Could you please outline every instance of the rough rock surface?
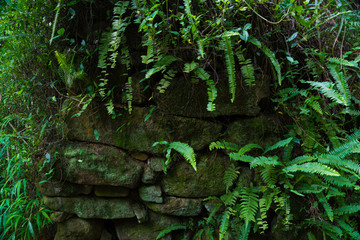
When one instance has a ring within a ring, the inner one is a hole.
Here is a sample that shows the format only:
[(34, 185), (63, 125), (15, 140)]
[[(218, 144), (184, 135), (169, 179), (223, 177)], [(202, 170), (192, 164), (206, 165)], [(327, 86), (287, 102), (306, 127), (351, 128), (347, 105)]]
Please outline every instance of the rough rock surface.
[(229, 158), (219, 152), (214, 151), (208, 154), (197, 156), (197, 171), (196, 173), (190, 164), (185, 161), (178, 161), (175, 166), (169, 169), (167, 175), (164, 175), (161, 182), (162, 188), (167, 195), (182, 197), (205, 197), (213, 195), (220, 195), (225, 193), (226, 188), (223, 179), (224, 173), (230, 164)]
[(127, 197), (129, 194), (129, 188), (110, 186), (94, 186), (94, 194), (98, 197)]
[(145, 117), (149, 114), (150, 109), (134, 107), (131, 116), (124, 112), (124, 117), (113, 119), (105, 112), (97, 112), (89, 107), (80, 117), (72, 118), (69, 116), (66, 120), (67, 126), (69, 130), (67, 136), (72, 140), (91, 142), (112, 145), (126, 150), (133, 151), (153, 153), (161, 153), (164, 151), (159, 147), (153, 147), (154, 142), (165, 140), (168, 141), (182, 141), (187, 143), (196, 150), (204, 149), (208, 144), (217, 139), (221, 131), (221, 125), (216, 123), (193, 118), (165, 115), (158, 111), (154, 111), (149, 119), (144, 121)]
[(48, 197), (44, 196), (44, 203), (50, 208), (54, 210), (66, 212), (75, 214), (79, 217), (88, 219), (89, 218), (109, 219), (128, 218), (132, 218), (136, 216), (131, 205), (131, 201), (127, 199), (117, 198), (118, 199), (110, 198), (82, 197), (74, 197), (70, 198), (60, 197)]
[(67, 181), (80, 184), (101, 185), (123, 186), (129, 188), (136, 188), (140, 182), (143, 170), (142, 165), (137, 161), (133, 160), (124, 152), (116, 148), (108, 146), (97, 144), (70, 143), (64, 147), (62, 156), (57, 163), (56, 167), (58, 178), (65, 178)]
[(60, 223), (57, 224), (57, 232), (55, 236), (54, 240), (97, 240), (100, 238), (101, 234), (102, 225), (103, 225), (102, 221), (96, 220), (86, 219), (88, 220), (77, 218), (72, 218), (64, 222)]
[(148, 202), (162, 203), (163, 201), (161, 187), (157, 185), (154, 185), (150, 186), (143, 186), (139, 188), (139, 195), (142, 200)]
[(145, 203), (147, 207), (154, 211), (159, 213), (177, 216), (196, 216), (200, 214), (202, 207), (201, 202), (202, 204), (202, 199), (177, 198), (175, 197), (168, 197), (164, 199), (164, 203), (160, 204), (156, 203), (151, 203), (149, 202)]
[[(181, 222), (180, 220), (174, 217), (167, 216), (163, 215), (150, 211), (149, 212), (149, 217), (148, 221), (141, 224), (137, 224), (136, 220), (118, 220), (114, 221), (115, 227), (117, 234), (118, 239), (144, 240), (154, 240), (163, 229), (170, 225)], [(163, 240), (171, 239), (169, 235)]]
[(256, 76), (255, 87), (248, 87), (244, 82), (240, 81), (240, 84), (237, 84), (235, 101), (231, 103), (231, 96), (229, 93), (229, 87), (226, 72), (219, 73), (219, 77), (224, 79), (218, 80), (216, 86), (218, 95), (215, 101), (216, 106), (216, 110), (213, 112), (206, 111), (206, 107), (208, 102), (207, 87), (205, 83), (201, 81), (196, 83), (189, 81), (189, 79), (181, 78), (176, 79), (176, 81), (172, 81), (170, 85), (164, 93), (159, 93), (155, 96), (155, 100), (160, 108), (166, 113), (180, 116), (195, 117), (199, 118), (204, 117), (229, 116), (236, 115), (257, 116), (260, 112), (259, 104), (260, 100), (269, 96), (269, 80), (267, 76)]
[(92, 186), (88, 185), (83, 185), (66, 182), (62, 182), (54, 179), (52, 179), (45, 182), (41, 182), (37, 184), (36, 185), (37, 189), (44, 195), (49, 196), (62, 196), (62, 197), (79, 195), (82, 194), (86, 194), (84, 195), (90, 194), (92, 190)]

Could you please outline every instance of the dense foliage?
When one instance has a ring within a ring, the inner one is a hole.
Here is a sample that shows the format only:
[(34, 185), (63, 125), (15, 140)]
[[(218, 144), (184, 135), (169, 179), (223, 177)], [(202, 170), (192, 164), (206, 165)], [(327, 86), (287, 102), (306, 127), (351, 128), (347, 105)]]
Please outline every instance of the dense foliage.
[[(84, 110), (94, 99), (103, 103), (114, 118), (121, 115), (116, 109), (117, 104), (131, 112), (133, 101), (133, 80), (130, 73), (144, 71), (145, 90), (162, 94), (180, 74), (191, 82), (202, 82), (208, 93), (208, 105), (203, 107), (211, 112), (216, 110), (219, 81), (227, 81), (230, 102), (237, 98), (236, 85), (257, 86), (256, 76), (263, 74), (272, 75), (272, 103), (268, 103), (267, 111), (281, 115), (288, 131), (283, 140), (265, 148), (252, 144), (240, 146), (224, 141), (212, 143), (209, 149), (223, 149), (234, 162), (223, 177), (228, 190), (222, 197), (206, 199), (217, 202), (211, 213), (196, 224), (175, 225), (161, 233), (159, 238), (174, 230), (192, 230), (194, 239), (247, 239), (254, 234), (268, 236), (271, 225), (285, 236), (287, 232), (295, 236), (305, 233), (308, 239), (360, 239), (358, 228), (360, 206), (358, 202), (360, 195), (357, 183), (360, 173), (359, 156), (359, 80), (359, 42), (356, 36), (360, 29), (360, 5), (345, 0), (313, 1), (286, 0), (282, 1), (224, 0), (186, 0), (79, 1), (67, 1), (54, 4), (39, 1), (0, 1), (1, 54), (0, 73), (1, 124), (0, 139), (0, 187), (1, 237), (9, 236), (15, 239), (34, 238), (49, 221), (46, 209), (42, 207), (34, 183), (39, 170), (47, 172), (54, 157), (50, 150), (54, 141), (61, 138), (56, 132), (62, 134), (59, 117), (61, 98), (73, 99)], [(180, 153), (196, 168), (193, 151), (189, 146), (178, 142), (158, 142), (167, 146), (167, 159), (169, 164), (171, 149)], [(241, 185), (240, 169), (246, 166), (252, 167), (255, 176), (247, 186)], [(135, 29), (142, 55), (139, 64), (135, 58), (129, 33)], [(113, 81), (112, 76), (117, 65), (122, 68), (121, 84)], [(96, 8), (108, 11), (105, 17), (91, 21)], [(79, 28), (85, 24), (85, 33)], [(148, 105), (154, 104), (150, 99)]]
[[(0, 1), (0, 99), (1, 103), (0, 108), (0, 239), (40, 239), (40, 232), (50, 224), (49, 211), (41, 202), (41, 197), (35, 186), (41, 172), (46, 173), (50, 169), (47, 165), (53, 157), (51, 151), (51, 142), (59, 138), (57, 133), (62, 122), (56, 116), (58, 104), (51, 98), (52, 94), (53, 74), (47, 65), (51, 59), (47, 43), (49, 39), (49, 28), (48, 24), (52, 19), (54, 6), (46, 1)], [(38, 164), (42, 160), (42, 165)]]

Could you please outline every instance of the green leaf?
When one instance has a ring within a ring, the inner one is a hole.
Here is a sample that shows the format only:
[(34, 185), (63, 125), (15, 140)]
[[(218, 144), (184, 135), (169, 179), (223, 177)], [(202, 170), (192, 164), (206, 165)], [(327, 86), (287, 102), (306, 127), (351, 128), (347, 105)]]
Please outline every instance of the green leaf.
[(306, 162), (308, 163), (290, 165), (290, 166), (283, 168), (283, 171), (287, 173), (291, 172), (295, 172), (299, 171), (309, 173), (316, 173), (320, 175), (336, 176), (340, 176), (340, 173), (332, 168), (331, 168), (326, 165), (320, 163), (314, 162)]

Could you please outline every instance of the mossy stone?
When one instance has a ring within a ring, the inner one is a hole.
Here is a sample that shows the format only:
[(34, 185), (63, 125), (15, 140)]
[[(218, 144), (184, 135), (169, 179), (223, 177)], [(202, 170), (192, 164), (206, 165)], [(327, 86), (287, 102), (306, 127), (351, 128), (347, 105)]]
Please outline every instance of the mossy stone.
[(100, 239), (101, 234), (103, 225), (103, 221), (99, 220), (75, 218), (72, 218), (68, 220), (57, 224), (57, 232), (55, 236), (54, 240), (96, 240)]
[(181, 198), (171, 197), (167, 197), (163, 200), (165, 202), (160, 204), (156, 203), (145, 202), (146, 206), (153, 211), (156, 212), (169, 215), (180, 216), (196, 216), (200, 214), (202, 207), (202, 199)]
[(216, 110), (212, 112), (207, 111), (208, 97), (206, 84), (202, 81), (198, 82), (192, 82), (182, 77), (173, 80), (164, 93), (159, 93), (155, 94), (155, 100), (160, 109), (166, 113), (179, 116), (194, 117), (200, 118), (205, 117), (228, 116), (240, 115), (255, 116), (259, 114), (261, 109), (258, 103), (264, 98), (269, 97), (269, 77), (265, 75), (257, 75), (256, 77), (255, 86), (250, 87), (242, 80), (238, 79), (237, 82), (235, 101), (231, 103), (231, 96), (229, 92), (228, 76), (226, 71), (218, 71), (219, 80), (216, 82), (216, 86), (218, 95), (215, 101)]
[(224, 174), (230, 164), (230, 160), (227, 156), (223, 155), (219, 152), (214, 151), (210, 153), (199, 155), (197, 157), (197, 171), (196, 173), (189, 163), (184, 160), (176, 163), (173, 167), (169, 169), (167, 174), (162, 177), (161, 184), (165, 194), (180, 197), (205, 197), (215, 195), (221, 195), (225, 193), (226, 187), (223, 181)]
[(129, 194), (129, 190), (128, 188), (112, 186), (94, 186), (94, 194), (98, 197), (127, 197)]
[(151, 186), (143, 186), (139, 188), (139, 195), (142, 200), (146, 202), (149, 202), (162, 203), (163, 201), (161, 187), (157, 185), (153, 185)]
[(88, 219), (89, 218), (109, 219), (128, 218), (132, 218), (136, 216), (131, 205), (131, 201), (127, 199), (119, 198), (108, 198), (86, 197), (49, 197), (43, 196), (44, 204), (48, 206), (51, 209), (58, 211), (63, 211), (69, 213), (75, 214), (79, 217)]
[[(68, 139), (88, 142), (99, 143), (115, 146), (123, 149), (135, 152), (146, 152), (156, 154), (163, 153), (162, 147), (152, 147), (155, 142), (164, 140), (169, 141), (179, 141), (186, 142), (196, 150), (206, 148), (211, 142), (216, 140), (220, 134), (222, 126), (216, 123), (197, 119), (165, 115), (160, 112), (155, 110), (145, 122), (144, 118), (150, 114), (150, 108), (144, 108), (134, 107), (131, 114), (124, 113), (123, 116), (116, 119), (111, 119), (104, 109), (96, 110), (96, 108), (89, 107), (82, 115), (76, 118), (66, 118), (67, 127), (69, 130), (67, 133)], [(75, 108), (74, 113), (77, 113)]]
[[(143, 223), (139, 224), (133, 219), (125, 220), (115, 220), (114, 223), (118, 239), (144, 240), (155, 240), (159, 233), (167, 227), (173, 224), (180, 223), (180, 220), (177, 218), (160, 214), (150, 211), (149, 212), (149, 216), (148, 221)], [(163, 239), (171, 239), (170, 235), (168, 235)]]
[(129, 188), (136, 188), (140, 182), (143, 170), (142, 164), (130, 158), (125, 152), (113, 147), (103, 145), (79, 143), (72, 142), (64, 146), (61, 157), (58, 161), (56, 167), (56, 172), (59, 178), (62, 177), (67, 179), (67, 181), (80, 184), (101, 185), (121, 186)]
[(70, 196), (74, 196), (82, 194), (86, 194), (84, 195), (90, 194), (92, 190), (92, 186), (88, 185), (83, 185), (67, 182), (62, 182), (55, 179), (52, 179), (45, 182), (41, 182), (36, 184), (36, 186), (40, 193), (47, 196), (64, 196), (62, 197)]

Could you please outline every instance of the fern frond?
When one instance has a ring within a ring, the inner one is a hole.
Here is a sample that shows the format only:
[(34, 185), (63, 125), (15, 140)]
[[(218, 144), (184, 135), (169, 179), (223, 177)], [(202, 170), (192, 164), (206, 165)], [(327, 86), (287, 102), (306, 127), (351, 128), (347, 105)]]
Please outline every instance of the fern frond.
[(352, 205), (348, 205), (340, 207), (334, 210), (334, 215), (341, 216), (347, 214), (345, 215), (349, 215), (360, 211), (360, 205), (356, 204), (350, 204)]
[(245, 155), (241, 155), (237, 153), (230, 153), (229, 156), (232, 160), (245, 162), (250, 163), (253, 161), (254, 161), (255, 158), (251, 156)]
[(250, 164), (250, 168), (251, 168), (255, 167), (260, 166), (264, 167), (269, 165), (272, 166), (282, 165), (282, 163), (278, 161), (278, 157), (276, 156), (269, 157), (261, 156), (260, 157), (256, 157)]
[(330, 152), (330, 154), (335, 156), (339, 158), (343, 158), (347, 156), (347, 155), (359, 150), (360, 148), (360, 144), (358, 140), (357, 139), (353, 139), (353, 140), (348, 141), (337, 148)]
[(326, 165), (320, 163), (314, 162), (306, 162), (308, 163), (300, 164), (296, 164), (283, 168), (283, 171), (287, 173), (291, 172), (295, 172), (299, 171), (309, 173), (316, 173), (320, 175), (339, 176), (340, 176), (340, 173), (334, 169), (329, 167)]
[(334, 218), (334, 214), (332, 208), (328, 202), (325, 196), (322, 192), (318, 193), (316, 195), (319, 201), (322, 205), (323, 206), (325, 211), (331, 222), (333, 222)]
[(342, 239), (343, 233), (343, 232), (339, 227), (335, 226), (335, 225), (323, 220), (313, 220), (312, 224), (316, 225), (317, 226), (322, 229), (324, 233), (331, 237), (335, 240), (340, 239)]
[(227, 208), (223, 214), (221, 218), (221, 222), (219, 230), (219, 240), (222, 240), (225, 236), (227, 233), (227, 232), (229, 225), (229, 221), (232, 213), (232, 209), (231, 208)]
[(238, 58), (241, 65), (241, 72), (248, 86), (254, 86), (255, 78), (254, 71), (254, 67), (251, 61), (251, 59), (245, 59), (245, 58), (242, 52), (243, 50), (240, 48), (239, 47), (236, 51), (236, 55)]
[(234, 206), (236, 204), (237, 200), (240, 195), (240, 194), (237, 190), (233, 190), (235, 191), (229, 192), (221, 196), (221, 200), (223, 201), (225, 205), (230, 206)]
[(351, 67), (357, 68), (358, 66), (356, 62), (345, 60), (347, 59), (338, 58), (334, 57), (330, 57), (329, 59), (328, 57), (328, 60), (330, 64), (334, 64), (342, 66)]
[(206, 219), (206, 224), (208, 224), (209, 226), (209, 224), (213, 219), (215, 215), (215, 213), (216, 215), (221, 206), (223, 206), (223, 205), (220, 201), (219, 204), (218, 202), (212, 210), (208, 217)]
[(242, 155), (252, 150), (253, 149), (263, 149), (260, 145), (256, 144), (248, 144), (244, 146), (238, 151), (238, 154)]
[(191, 165), (194, 169), (196, 171), (197, 171), (195, 154), (194, 151), (194, 149), (187, 144), (186, 143), (178, 142), (173, 142), (169, 144), (168, 149), (173, 149), (180, 153)]
[(168, 234), (172, 232), (172, 231), (181, 230), (186, 230), (187, 228), (185, 224), (177, 223), (179, 224), (173, 224), (167, 227), (159, 233), (156, 239), (157, 240), (158, 240), (164, 237)]
[(240, 207), (240, 211), (241, 217), (245, 220), (245, 224), (248, 225), (250, 221), (255, 222), (255, 216), (258, 210), (259, 204), (258, 205), (259, 199), (258, 195), (254, 192), (253, 192), (251, 188), (250, 188), (245, 187), (241, 189), (240, 194), (241, 202)]
[(329, 82), (321, 82), (307, 81), (307, 83), (308, 83), (327, 97), (331, 99), (333, 101), (339, 104), (346, 106), (346, 103), (342, 95), (337, 91), (333, 89), (335, 85), (333, 83)]
[(353, 239), (355, 239), (360, 240), (360, 234), (348, 224), (344, 221), (340, 220), (338, 220), (338, 223), (341, 228), (344, 229), (345, 232)]
[(241, 228), (241, 232), (240, 239), (238, 240), (248, 240), (248, 239), (250, 232), (251, 227), (251, 223), (247, 224), (243, 224)]
[(258, 219), (257, 218), (257, 223), (258, 223), (261, 230), (262, 235), (267, 228), (268, 230), (268, 225), (267, 220), (266, 222), (268, 208), (266, 206), (266, 199), (262, 198), (259, 201), (259, 207), (260, 215)]
[(209, 146), (210, 151), (211, 150), (216, 149), (222, 149), (234, 151), (238, 151), (239, 149), (238, 145), (237, 145), (234, 143), (226, 142), (225, 140), (221, 140), (221, 141), (212, 142)]
[(360, 174), (360, 165), (349, 160), (343, 159), (335, 155), (331, 154), (323, 154), (317, 157), (318, 162), (332, 166), (339, 167), (341, 166), (352, 170), (359, 174)]
[(291, 161), (287, 163), (288, 166), (296, 164), (302, 164), (302, 163), (314, 161), (316, 158), (311, 156), (305, 155), (297, 157)]
[(349, 179), (344, 176), (323, 176), (324, 180), (329, 183), (335, 186), (342, 187), (346, 187), (353, 188), (355, 187), (355, 183)]
[(275, 55), (268, 47), (264, 46), (263, 45), (262, 49), (265, 54), (266, 55), (268, 56), (274, 68), (275, 68), (276, 74), (278, 81), (279, 85), (281, 85), (282, 81), (281, 68), (279, 63), (275, 56)]
[(126, 91), (126, 97), (128, 105), (128, 111), (131, 115), (132, 109), (132, 105), (133, 93), (132, 82), (132, 78), (130, 77), (128, 77), (128, 81), (127, 81), (125, 89)]
[(297, 192), (304, 194), (315, 194), (323, 192), (327, 187), (327, 186), (316, 184), (308, 184), (304, 183), (302, 184), (297, 184), (294, 189)]
[(202, 80), (206, 82), (207, 86), (208, 99), (208, 103), (207, 110), (210, 111), (215, 111), (215, 106), (214, 102), (217, 97), (217, 89), (216, 89), (214, 81), (211, 79), (210, 78), (210, 74), (207, 73), (203, 68), (197, 67), (195, 71), (196, 76)]
[(260, 169), (260, 175), (264, 182), (270, 187), (276, 184), (277, 177), (275, 169), (275, 167), (271, 165), (267, 165), (263, 167), (265, 168)]
[(282, 140), (273, 145), (266, 148), (265, 149), (264, 153), (266, 153), (270, 151), (275, 150), (275, 149), (287, 146), (294, 138), (293, 137), (289, 137), (289, 138)]
[(239, 172), (239, 167), (235, 167), (234, 163), (233, 165), (232, 163), (229, 168), (225, 171), (224, 176), (224, 182), (226, 186), (226, 191), (227, 193), (229, 189), (233, 184), (236, 179), (237, 179)]
[(225, 52), (225, 62), (228, 74), (229, 88), (231, 96), (231, 102), (234, 102), (236, 89), (236, 84), (235, 69), (235, 65), (234, 54), (232, 48), (231, 36), (223, 36), (223, 45)]
[(350, 78), (345, 76), (344, 77), (344, 73), (340, 71), (339, 66), (336, 66), (332, 64), (328, 64), (327, 66), (330, 71), (330, 73), (334, 79), (336, 84), (337, 89), (339, 90), (343, 98), (345, 107), (346, 106), (350, 106), (350, 102), (351, 96), (349, 88), (347, 81)]

